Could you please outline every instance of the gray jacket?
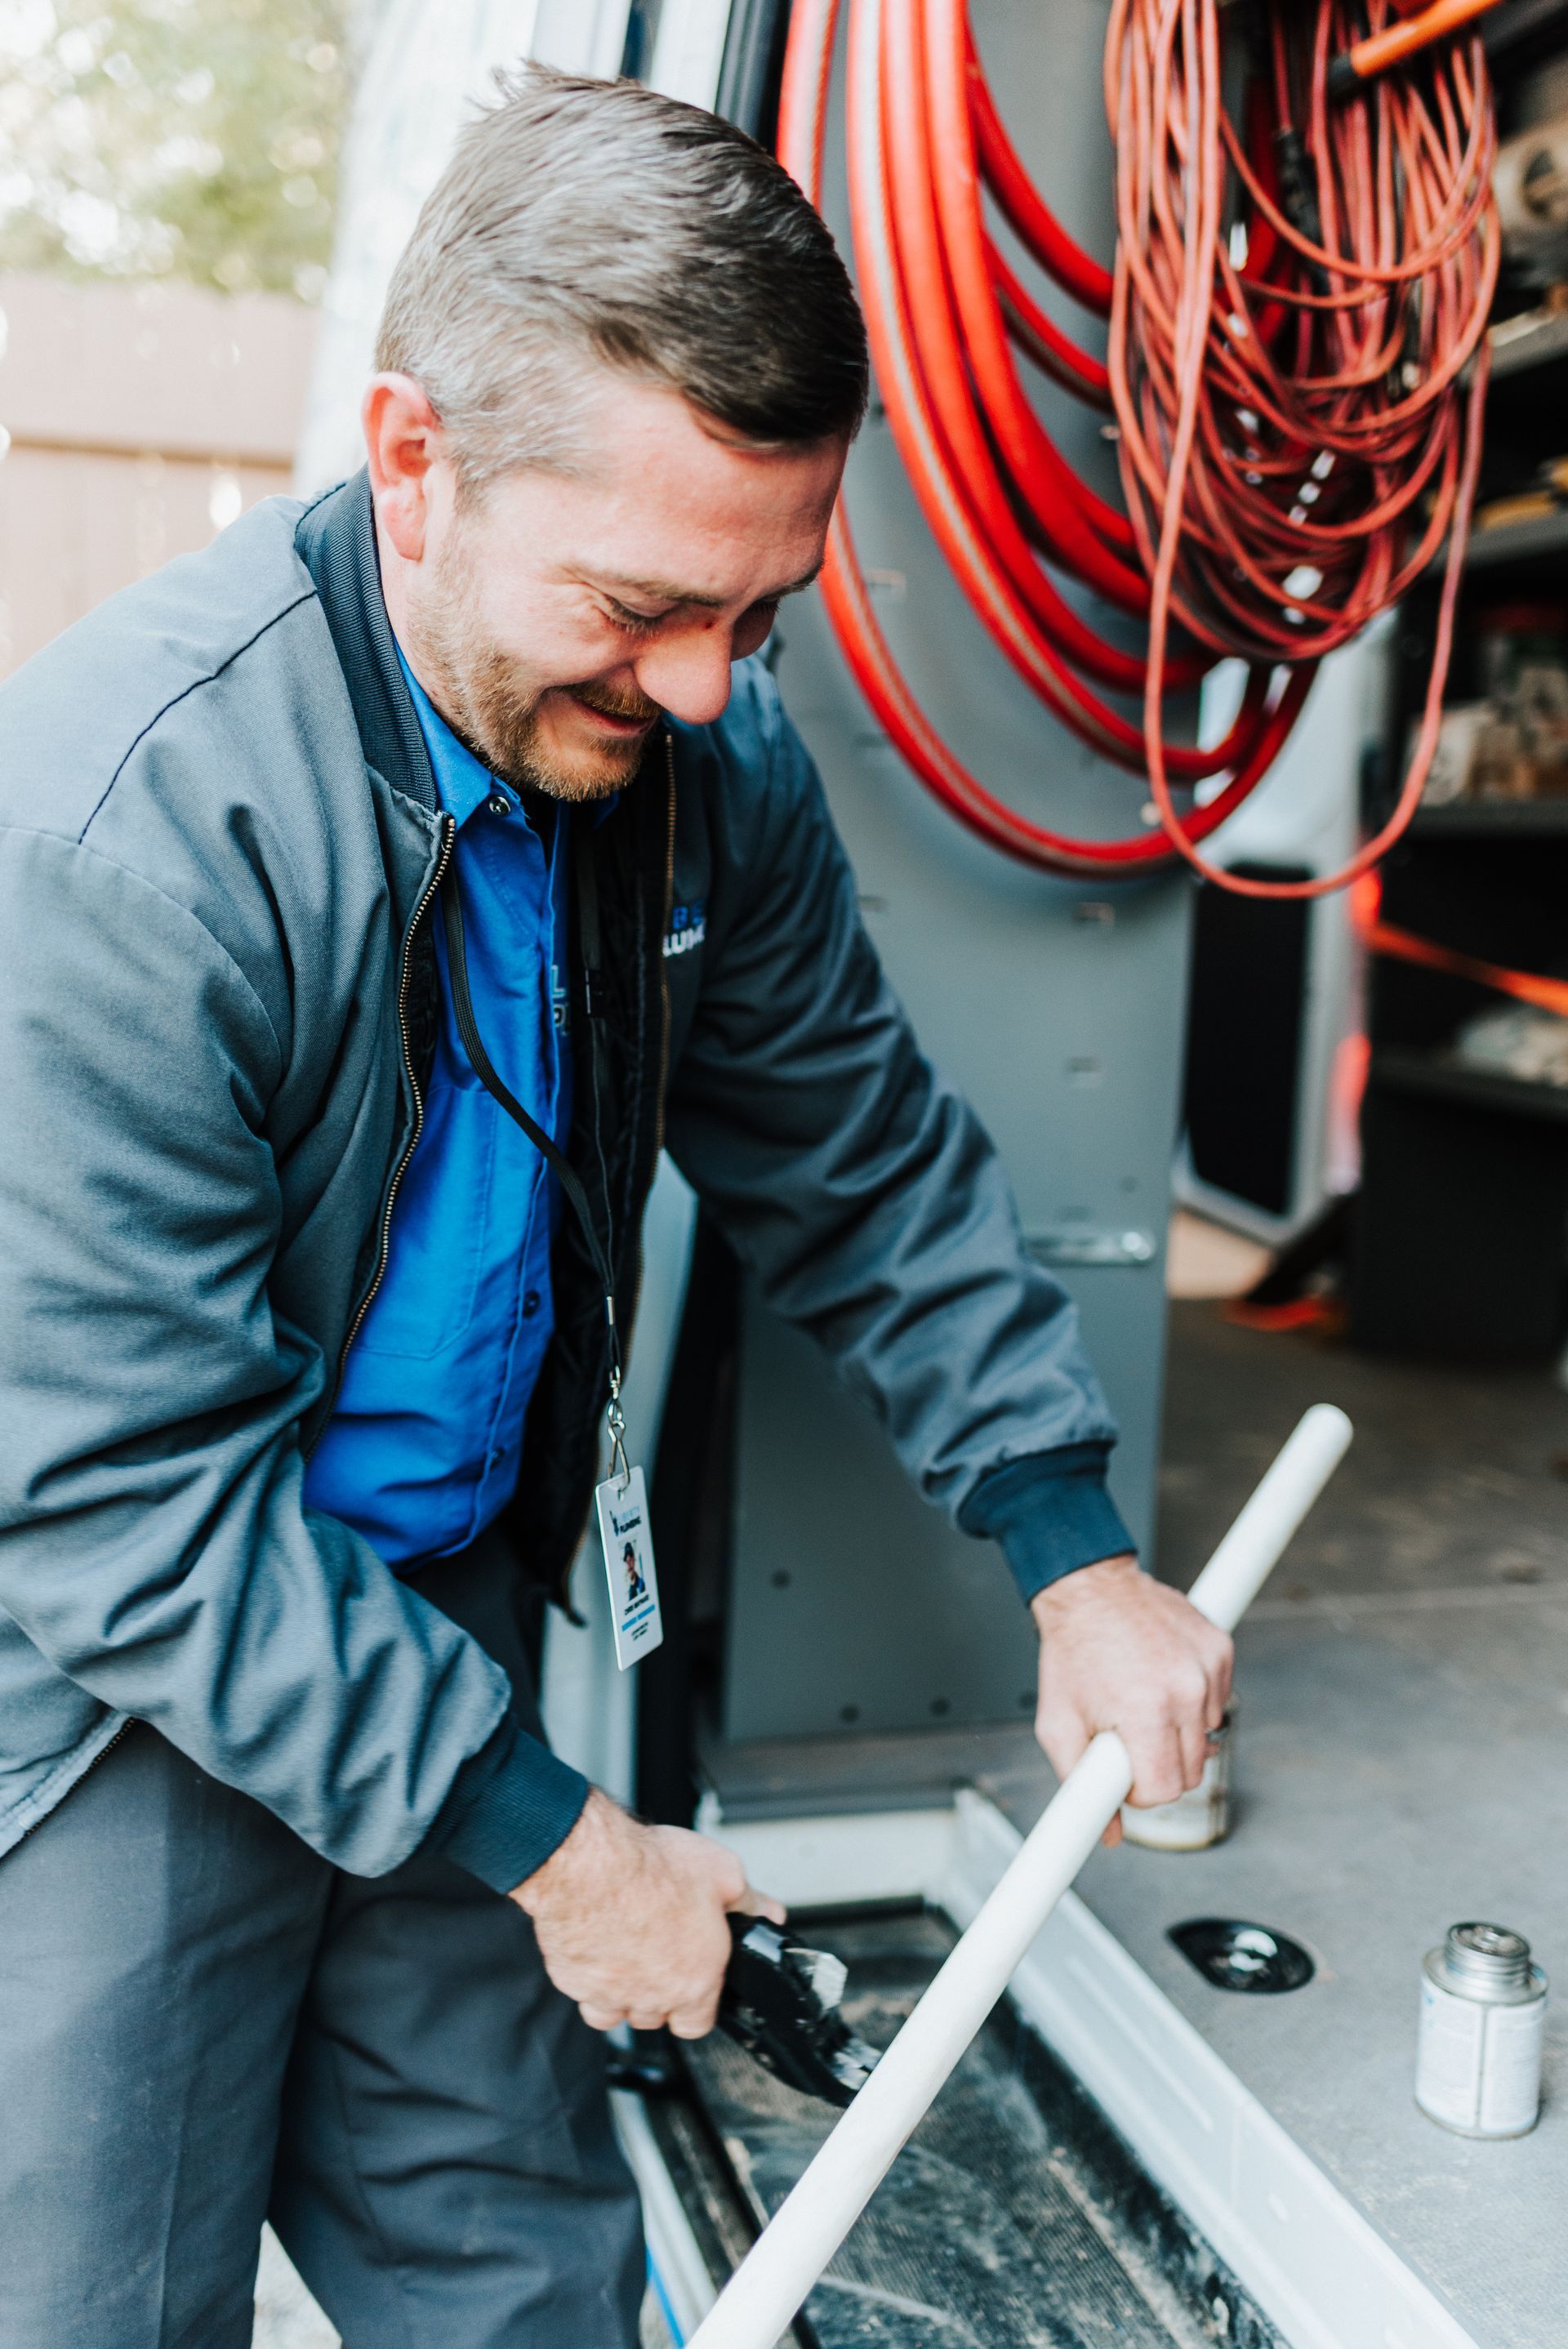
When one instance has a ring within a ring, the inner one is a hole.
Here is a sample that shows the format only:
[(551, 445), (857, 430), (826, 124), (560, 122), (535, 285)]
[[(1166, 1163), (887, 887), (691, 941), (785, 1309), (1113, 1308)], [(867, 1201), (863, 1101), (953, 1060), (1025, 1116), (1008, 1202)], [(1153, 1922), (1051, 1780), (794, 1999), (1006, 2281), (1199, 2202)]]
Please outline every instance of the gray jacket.
[[(432, 1839), (498, 1886), (521, 1880), (571, 1826), (583, 1782), (511, 1726), (500, 1668), (345, 1526), (303, 1507), (303, 1456), (328, 1414), (342, 1356), (394, 1221), (396, 1175), (418, 1132), (408, 988), (445, 837), (371, 571), (364, 478), (309, 510), (279, 499), (91, 614), (0, 689), (0, 1853), (43, 1818), (132, 1717), (148, 1721), (213, 1775), (257, 1797), (335, 1864), (376, 1876)], [(1004, 1174), (976, 1119), (923, 1061), (875, 962), (815, 774), (761, 665), (744, 664), (722, 720), (671, 735), (666, 908), (701, 909), (699, 944), (664, 954), (659, 1070), (665, 1143), (775, 1309), (810, 1330), (882, 1418), (912, 1477), (966, 1528), (1001, 1537), (1025, 1589), (1129, 1545), (1102, 1487), (1112, 1428), (1061, 1291), (1024, 1253)], [(330, 564), (354, 542), (362, 601), (333, 587)], [(639, 783), (601, 830), (634, 827)], [(526, 1530), (533, 1489), (526, 1464), (514, 1516)]]

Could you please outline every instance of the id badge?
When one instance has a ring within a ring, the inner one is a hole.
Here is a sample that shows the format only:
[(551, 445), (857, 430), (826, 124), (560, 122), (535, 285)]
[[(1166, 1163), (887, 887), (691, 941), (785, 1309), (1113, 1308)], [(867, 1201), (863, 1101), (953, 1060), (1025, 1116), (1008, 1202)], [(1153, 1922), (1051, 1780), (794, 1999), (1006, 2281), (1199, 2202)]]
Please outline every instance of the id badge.
[(609, 1588), (617, 1663), (623, 1671), (652, 1653), (662, 1644), (662, 1622), (643, 1470), (634, 1466), (624, 1476), (614, 1474), (596, 1487), (595, 1498)]

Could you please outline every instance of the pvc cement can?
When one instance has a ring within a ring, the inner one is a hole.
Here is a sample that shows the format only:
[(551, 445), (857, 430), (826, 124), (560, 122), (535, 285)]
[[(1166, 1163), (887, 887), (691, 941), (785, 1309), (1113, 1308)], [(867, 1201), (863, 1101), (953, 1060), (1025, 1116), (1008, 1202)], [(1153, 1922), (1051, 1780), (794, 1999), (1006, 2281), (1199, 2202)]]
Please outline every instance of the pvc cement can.
[(1234, 1715), (1233, 1702), (1212, 1738), (1200, 1785), (1171, 1804), (1143, 1808), (1124, 1806), (1121, 1812), (1122, 1831), (1129, 1841), (1148, 1847), (1174, 1851), (1199, 1850), (1223, 1840), (1230, 1828)]
[(1521, 2137), (1534, 2127), (1539, 2116), (1543, 2023), (1548, 1986), (1543, 1971), (1531, 1961), (1530, 1945), (1522, 1936), (1494, 1924), (1474, 1921), (1451, 1926), (1442, 1947), (1429, 1951), (1423, 1962), (1415, 2101), (1429, 2116), (1457, 2133), (1479, 2139)]

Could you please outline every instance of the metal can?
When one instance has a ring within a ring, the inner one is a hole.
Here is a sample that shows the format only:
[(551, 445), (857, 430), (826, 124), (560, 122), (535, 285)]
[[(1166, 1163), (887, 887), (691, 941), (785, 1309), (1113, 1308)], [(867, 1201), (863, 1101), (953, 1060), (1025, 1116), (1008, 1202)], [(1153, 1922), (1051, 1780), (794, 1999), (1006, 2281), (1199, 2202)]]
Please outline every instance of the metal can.
[(1421, 1982), (1416, 2102), (1428, 2116), (1456, 2133), (1479, 2139), (1521, 2137), (1533, 2128), (1539, 2116), (1543, 2023), (1548, 1984), (1523, 1936), (1494, 1924), (1472, 1920), (1450, 1927), (1442, 1947), (1427, 1952)]
[(1179, 1851), (1203, 1849), (1225, 1838), (1230, 1827), (1234, 1711), (1233, 1702), (1218, 1731), (1211, 1733), (1209, 1751), (1201, 1784), (1171, 1803), (1150, 1807), (1122, 1806), (1122, 1831), (1129, 1841), (1150, 1848)]

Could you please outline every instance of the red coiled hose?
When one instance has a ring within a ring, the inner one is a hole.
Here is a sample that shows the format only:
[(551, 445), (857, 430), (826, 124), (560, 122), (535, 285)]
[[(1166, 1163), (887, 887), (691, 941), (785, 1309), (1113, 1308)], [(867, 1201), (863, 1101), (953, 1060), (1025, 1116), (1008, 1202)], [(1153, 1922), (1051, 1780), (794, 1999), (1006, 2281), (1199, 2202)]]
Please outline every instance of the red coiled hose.
[[(1308, 894), (1341, 885), (1382, 853), (1418, 802), (1436, 736), (1480, 442), (1480, 366), (1466, 402), (1458, 379), (1484, 327), (1498, 254), (1489, 190), (1494, 132), (1478, 44), (1440, 53), (1419, 83), (1391, 78), (1330, 115), (1324, 91), (1328, 63), (1350, 36), (1343, 0), (1315, 0), (1271, 19), (1262, 0), (1241, 0), (1268, 36), (1253, 68), (1247, 139), (1239, 138), (1222, 107), (1216, 0), (1115, 0), (1107, 45), (1108, 106), (1117, 149), (1118, 256), (1109, 274), (1066, 235), (1028, 180), (982, 78), (961, 0), (851, 0), (847, 111), (854, 251), (881, 393), (925, 517), (991, 636), (1055, 717), (1109, 761), (1148, 776), (1162, 829), (1123, 840), (1073, 839), (1026, 820), (980, 784), (932, 728), (899, 672), (869, 604), (841, 504), (823, 574), (827, 607), (853, 672), (888, 732), (921, 778), (969, 827), (1024, 861), (1076, 875), (1144, 872), (1180, 854), (1223, 883), (1256, 894)], [(1196, 847), (1254, 788), (1290, 731), (1318, 658), (1399, 595), (1447, 534), (1449, 557), (1426, 719), (1396, 819), (1342, 876), (1273, 890), (1213, 868)], [(816, 201), (838, 0), (796, 0), (779, 135), (780, 157)], [(1018, 376), (1016, 350), (1092, 404), (1116, 407), (1126, 512), (1078, 478), (1042, 425)], [(1163, 739), (1162, 700), (1227, 653), (1251, 664), (1239, 715), (1225, 740), (1206, 752)], [(1109, 363), (1080, 351), (1043, 312), (995, 247), (985, 221), (983, 185), (1033, 259), (1085, 306), (1110, 314)], [(1146, 659), (1102, 638), (1062, 594), (1051, 573), (1067, 573), (1150, 626)], [(1222, 778), (1207, 804), (1179, 814), (1171, 791)], [(1282, 189), (1280, 134), (1316, 158), (1315, 176), (1291, 150)], [(1142, 697), (1141, 727), (1107, 695)], [(1232, 256), (1237, 216), (1252, 241), (1245, 261)], [(1170, 650), (1172, 618), (1189, 643)]]

